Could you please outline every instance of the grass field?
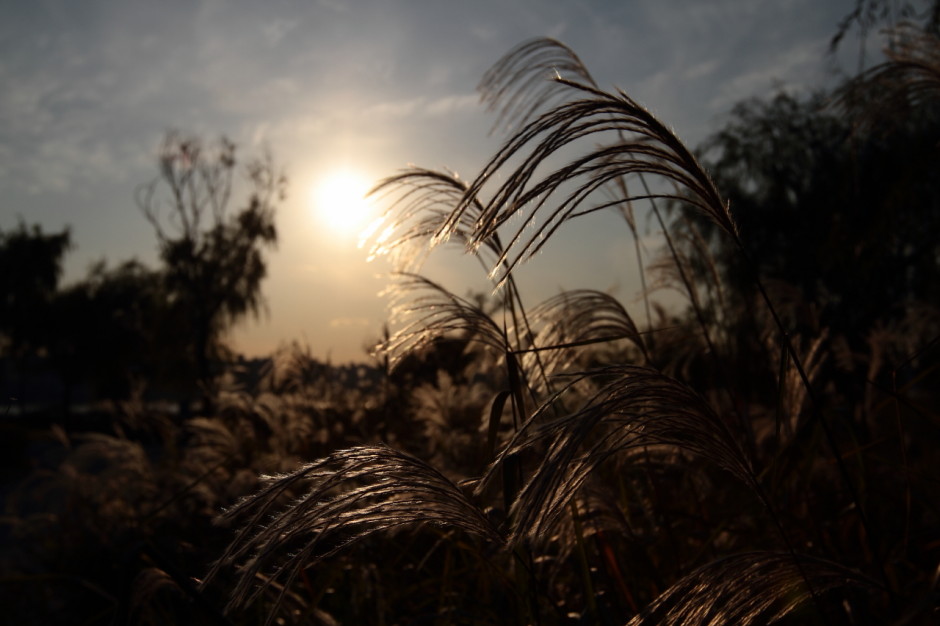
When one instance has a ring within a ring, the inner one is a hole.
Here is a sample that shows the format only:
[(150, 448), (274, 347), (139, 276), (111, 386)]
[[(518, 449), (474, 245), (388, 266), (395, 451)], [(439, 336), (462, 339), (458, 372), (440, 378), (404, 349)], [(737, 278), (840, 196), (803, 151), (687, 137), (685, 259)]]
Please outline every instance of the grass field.
[[(492, 68), (480, 85), (485, 100), (511, 130), (504, 146), (469, 183), (447, 172), (414, 168), (383, 180), (374, 191), (388, 209), (369, 242), (396, 264), (390, 329), (374, 349), (375, 363), (346, 371), (317, 363), (300, 345), (282, 350), (251, 383), (235, 369), (220, 377), (212, 413), (185, 420), (130, 401), (118, 407), (106, 432), (8, 429), (24, 452), (9, 476), (2, 527), (4, 610), (16, 623), (633, 624), (929, 624), (940, 618), (940, 472), (934, 456), (940, 437), (938, 303), (910, 297), (889, 304), (893, 316), (850, 333), (826, 322), (826, 303), (792, 295), (795, 287), (761, 271), (742, 218), (695, 153), (627, 93), (601, 91), (573, 51), (553, 40), (538, 39), (517, 47)], [(648, 288), (635, 316), (610, 293), (575, 288), (536, 304), (524, 301), (515, 270), (565, 234), (565, 224), (603, 210), (623, 215), (623, 244), (634, 252)], [(830, 105), (845, 115), (858, 115), (860, 94), (874, 87), (934, 112), (938, 85), (937, 41), (924, 36), (882, 66), (849, 83)], [(493, 295), (462, 297), (464, 286), (436, 284), (419, 273), (429, 253), (472, 253), (493, 282)], [(644, 222), (663, 234), (663, 250), (651, 261), (640, 249)], [(680, 311), (658, 306), (654, 287), (676, 289), (684, 298)], [(940, 265), (936, 244), (927, 253), (927, 277)]]

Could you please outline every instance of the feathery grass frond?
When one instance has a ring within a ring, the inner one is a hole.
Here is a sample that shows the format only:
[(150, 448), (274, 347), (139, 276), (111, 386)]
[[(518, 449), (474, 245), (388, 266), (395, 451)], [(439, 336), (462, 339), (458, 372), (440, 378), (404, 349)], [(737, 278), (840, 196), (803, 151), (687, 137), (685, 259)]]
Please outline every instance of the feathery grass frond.
[[(667, 199), (685, 202), (697, 208), (728, 233), (736, 233), (731, 215), (711, 179), (683, 143), (658, 119), (623, 92), (612, 94), (561, 79), (555, 80), (578, 91), (581, 97), (545, 113), (516, 132), (468, 188), (464, 199), (447, 219), (436, 238), (445, 239), (465, 221), (465, 214), (478, 200), (485, 185), (507, 168), (511, 170), (480, 213), (469, 246), (478, 247), (512, 217), (525, 210), (529, 214), (525, 224), (516, 231), (492, 270), (507, 275), (521, 262), (535, 255), (564, 221), (596, 211), (644, 199)], [(676, 187), (674, 191), (652, 192), (602, 202), (588, 207), (583, 206), (600, 190), (619, 179), (642, 174), (653, 175)], [(588, 138), (601, 146), (538, 179), (538, 169), (565, 147)], [(529, 223), (536, 224), (531, 235), (526, 235)], [(510, 165), (514, 157), (523, 159), (517, 166)], [(557, 198), (554, 208), (548, 208), (550, 200)]]
[(888, 60), (871, 68), (845, 84), (836, 94), (835, 102), (839, 107), (851, 110), (858, 104), (862, 113), (860, 121), (871, 124), (892, 119), (911, 105), (935, 102), (940, 92), (940, 39), (937, 35), (910, 24), (902, 24), (888, 31), (892, 44), (884, 50)]
[(836, 588), (851, 586), (869, 587), (872, 583), (836, 563), (803, 555), (795, 556), (788, 553), (762, 552), (749, 552), (725, 557), (709, 563), (679, 580), (663, 593), (642, 613), (632, 619), (627, 626), (664, 625), (700, 626), (723, 624), (758, 625), (775, 623), (798, 610), (813, 597), (806, 584), (803, 574), (807, 575), (817, 595)]
[[(786, 436), (790, 437), (797, 431), (798, 423), (803, 414), (807, 396), (807, 389), (789, 358), (787, 353), (784, 349), (778, 388), (779, 402), (778, 429), (782, 424)], [(810, 382), (814, 382), (830, 353), (822, 349), (826, 344), (828, 337), (828, 331), (823, 330), (818, 337), (810, 339), (801, 357), (802, 364)], [(795, 337), (796, 344), (800, 337)]]
[(532, 310), (530, 317), (534, 326), (543, 325), (525, 357), (531, 357), (530, 352), (547, 352), (543, 357), (546, 370), (551, 373), (559, 372), (576, 361), (586, 348), (592, 345), (625, 339), (633, 343), (640, 351), (644, 358), (648, 358), (642, 337), (631, 317), (618, 300), (609, 294), (596, 290), (580, 289), (563, 292), (545, 301)]
[(229, 428), (219, 419), (198, 417), (188, 421), (184, 427), (189, 438), (188, 445), (190, 451), (195, 451), (209, 461), (225, 457), (234, 457), (239, 449), (239, 442)]
[[(584, 84), (596, 89), (600, 88), (588, 69), (574, 51), (564, 44), (552, 38), (536, 38), (521, 44), (505, 55), (489, 69), (478, 86), (482, 100), (490, 111), (497, 111), (498, 117), (494, 129), (504, 123), (506, 128), (518, 128), (528, 123), (539, 110), (547, 110), (565, 99), (578, 97), (579, 93), (564, 82), (550, 79), (562, 78), (572, 83)], [(639, 236), (632, 202), (626, 199), (631, 197), (625, 178), (614, 179), (606, 189), (609, 199), (614, 199), (633, 236), (643, 294), (646, 290)], [(644, 296), (648, 323), (651, 319), (648, 299)], [(641, 188), (646, 188), (645, 181), (641, 181)]]
[[(405, 274), (405, 268), (419, 267), (432, 247), (451, 239), (437, 237), (445, 221), (449, 220), (455, 208), (463, 203), (465, 210), (450, 234), (467, 249), (472, 249), (487, 272), (503, 258), (503, 247), (498, 233), (494, 232), (479, 245), (470, 245), (482, 206), (479, 202), (466, 197), (467, 184), (455, 174), (418, 168), (412, 168), (380, 182), (371, 192), (391, 199), (390, 205), (364, 236), (363, 242), (375, 236), (370, 256), (389, 255), (398, 270)], [(513, 280), (510, 276), (505, 282), (506, 288), (501, 300), (510, 321), (505, 325), (512, 329), (512, 338), (518, 346), (530, 342), (534, 334), (521, 297)], [(540, 355), (535, 355), (533, 366), (545, 383), (545, 374)], [(387, 340), (376, 352), (385, 352), (391, 344)], [(413, 314), (417, 303), (407, 306)], [(483, 256), (483, 250), (491, 253)], [(399, 306), (399, 313), (405, 307)], [(404, 338), (399, 332), (398, 339)]]
[(395, 299), (391, 311), (393, 320), (408, 320), (405, 326), (374, 348), (374, 352), (388, 355), (393, 368), (408, 354), (430, 344), (437, 339), (453, 332), (464, 332), (470, 341), (481, 343), (493, 349), (500, 355), (510, 351), (507, 335), (491, 318), (475, 304), (451, 293), (443, 287), (420, 275), (405, 273), (397, 273), (398, 283), (391, 289)]
[[(410, 271), (419, 268), (430, 249), (432, 241), (449, 215), (465, 198), (467, 184), (455, 173), (412, 167), (395, 175), (382, 179), (369, 194), (387, 200), (389, 204), (380, 217), (372, 223), (362, 237), (362, 244), (371, 240), (370, 259), (379, 256), (388, 256), (397, 271)], [(473, 229), (482, 207), (478, 202), (470, 200), (463, 218), (451, 232), (457, 243), (466, 245), (472, 235)], [(494, 235), (485, 242), (483, 248), (492, 251), (494, 261), (503, 253), (498, 235)], [(481, 259), (486, 267), (491, 260)]]
[(574, 51), (564, 44), (551, 38), (534, 38), (519, 45), (505, 55), (486, 72), (478, 87), (483, 102), (487, 104), (488, 110), (497, 112), (497, 120), (494, 125), (494, 129), (501, 127), (510, 128), (525, 125), (536, 112), (569, 95), (570, 91), (550, 79), (562, 78), (596, 87), (596, 83), (588, 70)]
[(543, 420), (551, 403), (544, 404), (530, 419), (498, 459), (494, 467), (506, 458), (516, 456), (533, 446), (548, 445), (541, 463), (512, 506), (516, 523), (513, 539), (545, 537), (590, 473), (600, 464), (620, 452), (635, 451), (648, 446), (673, 446), (706, 459), (729, 472), (748, 486), (756, 488), (751, 463), (724, 422), (696, 392), (678, 381), (646, 366), (616, 365), (577, 375), (571, 385), (588, 376), (608, 380), (577, 412), (557, 419)]
[[(290, 474), (268, 478), (266, 487), (229, 510), (224, 518), (243, 521), (244, 526), (210, 574), (214, 576), (224, 564), (240, 563), (240, 575), (229, 608), (254, 600), (273, 580), (288, 589), (300, 572), (311, 563), (335, 553), (349, 543), (379, 532), (414, 524), (430, 524), (459, 529), (497, 545), (503, 544), (502, 537), (485, 516), (456, 485), (435, 469), (417, 458), (384, 446), (364, 446), (335, 452)], [(264, 583), (256, 590), (251, 589), (260, 574), (266, 576)], [(284, 500), (296, 491), (302, 492), (287, 504)]]
[(169, 623), (174, 618), (180, 618), (173, 610), (179, 606), (185, 606), (185, 595), (169, 574), (156, 567), (147, 567), (139, 572), (131, 584), (130, 617), (130, 622), (144, 625), (161, 623)]

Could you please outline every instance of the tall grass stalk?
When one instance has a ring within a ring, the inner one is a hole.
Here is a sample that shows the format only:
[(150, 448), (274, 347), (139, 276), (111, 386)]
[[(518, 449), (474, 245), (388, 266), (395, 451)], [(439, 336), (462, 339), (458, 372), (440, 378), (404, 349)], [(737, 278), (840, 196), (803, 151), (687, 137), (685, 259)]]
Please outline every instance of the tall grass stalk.
[[(729, 204), (695, 156), (667, 126), (625, 93), (602, 91), (576, 55), (561, 43), (539, 38), (512, 50), (487, 73), (481, 85), (484, 99), (511, 136), (469, 184), (452, 173), (412, 168), (379, 182), (374, 191), (389, 203), (371, 236), (373, 255), (388, 254), (397, 268), (392, 317), (398, 327), (375, 348), (391, 370), (451, 337), (497, 382), (476, 429), (485, 458), (480, 474), (454, 477), (409, 454), (383, 446), (359, 446), (338, 451), (295, 472), (268, 478), (264, 489), (226, 513), (243, 527), (212, 573), (233, 565), (241, 569), (230, 609), (255, 600), (268, 588), (279, 586), (272, 617), (301, 574), (380, 534), (430, 526), (448, 528), (438, 540), (450, 542), (440, 567), (448, 588), (457, 581), (454, 568), (469, 552), (486, 564), (472, 588), (490, 593), (508, 580), (513, 614), (525, 623), (538, 623), (543, 616), (583, 616), (598, 623), (681, 624), (851, 621), (856, 611), (895, 600), (896, 590), (884, 566), (883, 544), (814, 383), (824, 358), (824, 329), (801, 355), (762, 277), (756, 270), (749, 278), (769, 318), (751, 311), (753, 326), (770, 337), (770, 379), (778, 386), (769, 401), (768, 428), (746, 407), (727, 363), (733, 338), (722, 281), (703, 235), (680, 215), (671, 226), (661, 202), (685, 206), (710, 221), (750, 267), (754, 267)], [(639, 327), (616, 297), (592, 290), (571, 290), (529, 308), (516, 282), (516, 270), (562, 232), (565, 223), (605, 210), (624, 215), (641, 271), (643, 263), (634, 210), (646, 205), (662, 232), (667, 253), (658, 263), (688, 297), (692, 320), (657, 328), (645, 282), (643, 288), (646, 328)], [(493, 282), (498, 308), (492, 311), (416, 273), (427, 255), (444, 243), (455, 243), (477, 258)], [(798, 490), (818, 479), (820, 498), (841, 488), (847, 508), (826, 521), (798, 508), (820, 504)], [(682, 352), (712, 368), (703, 376), (667, 366)], [(901, 457), (907, 479), (905, 543), (910, 519), (912, 471), (902, 440)], [(814, 456), (816, 431), (826, 440), (829, 462)], [(862, 548), (860, 559), (830, 547), (840, 542)], [(923, 68), (913, 63), (914, 85), (923, 89)], [(855, 568), (873, 569), (878, 582)], [(876, 599), (858, 600), (857, 588)], [(436, 604), (447, 604), (442, 586)]]

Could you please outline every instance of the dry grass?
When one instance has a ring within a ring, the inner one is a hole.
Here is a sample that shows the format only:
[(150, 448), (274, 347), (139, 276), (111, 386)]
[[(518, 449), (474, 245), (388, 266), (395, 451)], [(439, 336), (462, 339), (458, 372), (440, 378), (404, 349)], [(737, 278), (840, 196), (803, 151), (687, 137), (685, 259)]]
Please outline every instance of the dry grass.
[[(940, 476), (932, 459), (937, 436), (935, 306), (912, 302), (898, 321), (867, 329), (865, 352), (833, 338), (826, 327), (793, 329), (807, 303), (795, 287), (752, 272), (745, 287), (728, 284), (714, 250), (718, 238), (748, 266), (745, 238), (725, 197), (694, 155), (668, 127), (625, 93), (602, 91), (575, 54), (559, 42), (539, 38), (514, 49), (486, 74), (480, 89), (510, 138), (471, 182), (451, 173), (412, 168), (381, 181), (374, 191), (388, 206), (369, 238), (373, 253), (393, 259), (392, 326), (374, 349), (378, 366), (348, 371), (319, 364), (297, 345), (281, 351), (254, 381), (234, 370), (216, 382), (215, 410), (174, 428), (171, 418), (131, 406), (115, 432), (50, 443), (53, 458), (27, 476), (8, 498), (2, 526), (18, 547), (0, 552), (20, 607), (45, 601), (62, 617), (72, 602), (95, 609), (87, 623), (157, 623), (160, 619), (222, 623), (810, 624), (929, 623), (936, 615)], [(517, 284), (517, 267), (564, 234), (564, 224), (602, 210), (622, 214), (642, 272), (685, 297), (687, 311), (668, 312), (644, 289), (643, 324), (612, 294), (574, 288), (531, 306)], [(852, 89), (886, 80), (909, 87), (913, 104), (933, 98), (934, 42), (911, 37), (885, 67), (869, 71)], [(475, 256), (493, 283), (493, 295), (477, 298), (456, 296), (459, 286), (434, 283), (419, 273), (430, 250), (447, 242)], [(664, 250), (652, 263), (642, 254), (637, 224), (646, 216), (663, 231)], [(43, 591), (31, 581), (57, 570)], [(197, 588), (192, 573), (210, 572)]]
[[(874, 611), (897, 615), (899, 594), (909, 598), (915, 587), (901, 589), (881, 543), (886, 521), (869, 516), (876, 495), (860, 486), (868, 469), (845, 424), (834, 424), (819, 396), (826, 337), (794, 338), (759, 275), (751, 284), (762, 309), (753, 321), (772, 359), (761, 366), (778, 384), (765, 406), (747, 406), (725, 354), (736, 313), (728, 309), (709, 243), (688, 219), (669, 229), (657, 202), (680, 203), (708, 219), (742, 256), (746, 254), (731, 208), (690, 150), (659, 120), (626, 94), (601, 91), (573, 52), (558, 42), (541, 39), (522, 44), (493, 67), (481, 83), (484, 99), (513, 134), (469, 185), (453, 174), (415, 168), (382, 181), (375, 190), (391, 201), (374, 237), (373, 254), (390, 254), (400, 269), (417, 271), (430, 248), (453, 241), (476, 256), (493, 280), (498, 306), (492, 311), (414, 273), (398, 274), (393, 318), (401, 327), (376, 348), (394, 367), (435, 348), (442, 339), (459, 340), (475, 372), (491, 372), (492, 400), (475, 430), (491, 454), (487, 468), (458, 487), (426, 463), (382, 447), (344, 449), (275, 482), (228, 513), (244, 527), (222, 561), (241, 564), (235, 601), (249, 600), (255, 581), (292, 580), (303, 570), (377, 532), (405, 525), (437, 525), (450, 529), (440, 540), (467, 548), (470, 535), (492, 569), (484, 588), (512, 581), (513, 622), (536, 623), (578, 618), (598, 623), (692, 623), (851, 622)], [(557, 237), (567, 221), (605, 210), (621, 211), (635, 240), (637, 206), (647, 206), (666, 231), (666, 254), (654, 270), (688, 296), (691, 316), (658, 332), (647, 300), (647, 329), (640, 329), (619, 301), (607, 294), (574, 289), (529, 309), (516, 288), (514, 270)], [(280, 495), (310, 478), (314, 485), (297, 499), (281, 502)], [(462, 603), (441, 598), (436, 609), (447, 615)], [(436, 383), (443, 392), (454, 383), (449, 377)], [(828, 496), (833, 502), (819, 510), (811, 509)]]

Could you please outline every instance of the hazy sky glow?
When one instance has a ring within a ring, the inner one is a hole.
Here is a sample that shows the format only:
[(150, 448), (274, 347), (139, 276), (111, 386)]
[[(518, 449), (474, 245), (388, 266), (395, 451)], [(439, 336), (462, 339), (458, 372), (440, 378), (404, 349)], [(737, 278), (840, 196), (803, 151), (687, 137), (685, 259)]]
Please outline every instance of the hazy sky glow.
[[(167, 128), (232, 138), (246, 156), (268, 147), (290, 178), (289, 196), (277, 216), (281, 243), (269, 257), (269, 276), (264, 285), (270, 315), (236, 329), (235, 346), (250, 354), (266, 353), (292, 338), (308, 341), (315, 355), (341, 362), (366, 358), (362, 347), (381, 332), (385, 303), (375, 295), (387, 285), (384, 262), (365, 263), (366, 251), (356, 248), (356, 235), (320, 220), (312, 202), (318, 182), (332, 171), (356, 171), (372, 182), (411, 163), (432, 168), (450, 168), (471, 179), (502, 140), (488, 133), (494, 120), (478, 103), (475, 86), (485, 70), (504, 53), (528, 38), (545, 34), (562, 40), (579, 54), (602, 85), (620, 87), (653, 110), (693, 146), (713, 129), (733, 104), (743, 98), (771, 94), (776, 87), (803, 91), (832, 82), (834, 62), (824, 52), (840, 18), (854, 8), (853, 0), (596, 1), (343, 1), (339, 0), (258, 2), (214, 0), (166, 2), (40, 0), (3, 4), (0, 33), (0, 229), (14, 228), (19, 218), (54, 231), (71, 225), (75, 249), (68, 255), (67, 281), (83, 277), (90, 263), (105, 256), (112, 264), (133, 257), (155, 265), (155, 237), (134, 203), (134, 187), (155, 178), (157, 149)], [(526, 271), (523, 285), (537, 301), (564, 287), (612, 288), (627, 305), (634, 302), (638, 291), (626, 229), (602, 216), (571, 225)], [(454, 249), (433, 254), (430, 273), (461, 293), (484, 286), (483, 276)]]

